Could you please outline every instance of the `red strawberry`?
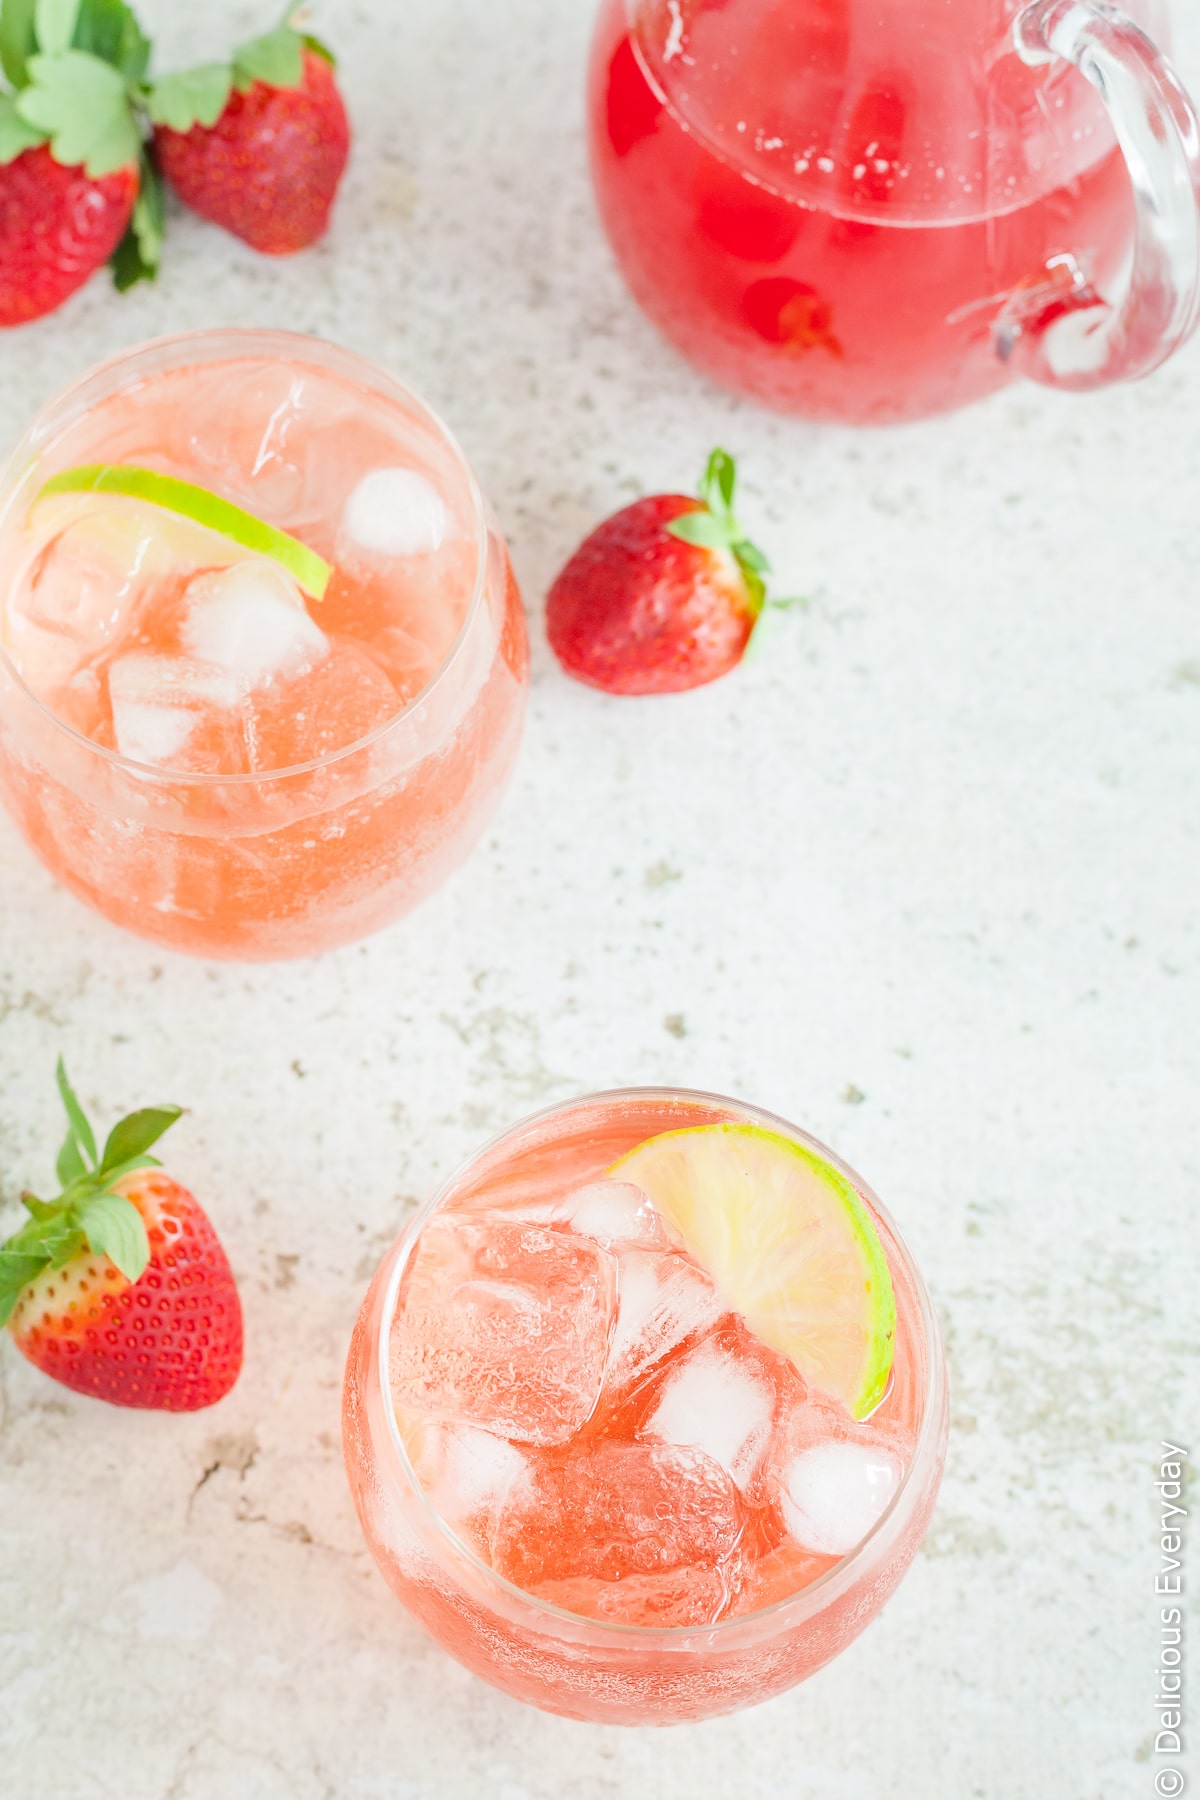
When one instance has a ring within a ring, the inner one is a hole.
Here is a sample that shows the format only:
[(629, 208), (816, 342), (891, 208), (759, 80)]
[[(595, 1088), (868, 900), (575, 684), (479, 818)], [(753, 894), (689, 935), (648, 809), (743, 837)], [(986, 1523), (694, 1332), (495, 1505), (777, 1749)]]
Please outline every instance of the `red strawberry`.
[(699, 498), (663, 494), (638, 501), (610, 517), (586, 539), (555, 580), (546, 602), (549, 644), (569, 675), (608, 692), (631, 695), (679, 691), (705, 684), (728, 672), (741, 658), (765, 602), (766, 558), (746, 538), (732, 511), (735, 476), (734, 460), (718, 448), (709, 458)]
[(55, 309), (110, 258), (120, 262), (126, 240), (141, 242), (147, 270), (154, 261), (157, 244), (156, 207), (142, 184), (152, 178), (143, 167), (138, 91), (151, 49), (124, 0), (76, 0), (70, 5), (27, 4), (0, 7), (0, 62), (13, 90), (0, 90), (0, 327), (19, 324)]
[(126, 0), (0, 1), (0, 65), (13, 90), (0, 86), (0, 327), (21, 323), (54, 309), (107, 259), (119, 291), (157, 273), (163, 230), (163, 200), (158, 165), (145, 144), (148, 134), (181, 196), (196, 209), (267, 253), (285, 254), (322, 235), (346, 159), (350, 132), (327, 50), (286, 23), (236, 49), (226, 61), (149, 79), (151, 46)]
[(55, 161), (48, 147), (39, 144), (0, 166), (0, 327), (17, 325), (55, 310), (112, 256), (128, 227), (138, 190), (137, 166), (130, 165), (95, 179), (80, 165), (66, 167)]
[(196, 123), (181, 132), (166, 121), (156, 125), (155, 144), (161, 170), (187, 205), (264, 253), (282, 255), (300, 250), (323, 235), (349, 152), (348, 118), (327, 55), (302, 47), (302, 62), (295, 86), (255, 79), (243, 90), (234, 89), (214, 122)]
[(0, 1249), (0, 1313), (21, 1352), (42, 1371), (77, 1392), (127, 1406), (189, 1412), (210, 1405), (230, 1391), (242, 1367), (243, 1329), (239, 1298), (225, 1253), (208, 1218), (191, 1194), (167, 1175), (146, 1151), (179, 1116), (179, 1107), (144, 1108), (117, 1123), (99, 1155), (92, 1131), (59, 1062), (57, 1079), (71, 1125), (57, 1162), (63, 1192), (49, 1203), (23, 1195), (31, 1219)]

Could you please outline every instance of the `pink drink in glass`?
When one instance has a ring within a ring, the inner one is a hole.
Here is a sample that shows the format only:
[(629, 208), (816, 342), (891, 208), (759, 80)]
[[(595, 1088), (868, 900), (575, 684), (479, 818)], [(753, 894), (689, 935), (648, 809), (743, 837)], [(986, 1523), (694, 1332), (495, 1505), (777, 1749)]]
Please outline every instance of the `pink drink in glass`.
[[(291, 334), (217, 332), (165, 340), (115, 358), (49, 405), (16, 451), (0, 486), (0, 791), (31, 846), (66, 886), (119, 924), (181, 951), (254, 959), (307, 955), (376, 930), (421, 900), (462, 860), (489, 818), (516, 755), (528, 672), (522, 608), (503, 543), (463, 456), (440, 422), (405, 387), (350, 353)], [(46, 479), (69, 467), (132, 464), (200, 486), (300, 540), (334, 566), (326, 593), (313, 599), (276, 563), (203, 526), (140, 500), (97, 492), (37, 498)]]
[[(358, 1319), (346, 1370), (344, 1444), (349, 1480), (370, 1547), (389, 1583), (437, 1640), (472, 1670), (516, 1697), (569, 1716), (607, 1722), (658, 1723), (700, 1718), (764, 1700), (808, 1676), (847, 1645), (882, 1606), (912, 1560), (933, 1508), (946, 1446), (944, 1359), (925, 1287), (899, 1235), (869, 1189), (810, 1138), (764, 1113), (707, 1095), (634, 1089), (573, 1102), (518, 1125), (479, 1154), (410, 1222), (379, 1269)], [(852, 1183), (880, 1235), (896, 1300), (894, 1363), (883, 1399), (863, 1421), (802, 1377), (794, 1361), (755, 1336), (637, 1188), (606, 1172), (616, 1160), (660, 1133), (723, 1122), (765, 1129), (813, 1152)]]

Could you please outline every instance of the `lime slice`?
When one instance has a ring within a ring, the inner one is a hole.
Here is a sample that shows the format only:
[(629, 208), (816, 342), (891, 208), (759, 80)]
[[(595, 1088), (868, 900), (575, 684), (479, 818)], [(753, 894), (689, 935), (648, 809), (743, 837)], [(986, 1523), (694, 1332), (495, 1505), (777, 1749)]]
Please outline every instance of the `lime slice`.
[(128, 465), (86, 465), (61, 471), (43, 485), (34, 504), (54, 495), (84, 493), (115, 494), (144, 501), (210, 529), (250, 551), (275, 561), (292, 576), (304, 593), (316, 600), (323, 598), (333, 571), (330, 565), (307, 545), (205, 488), (149, 469)]
[(67, 532), (66, 548), (79, 553), (88, 570), (104, 571), (118, 589), (133, 570), (151, 580), (215, 569), (246, 560), (248, 552), (234, 541), (195, 522), (140, 500), (112, 494), (63, 493), (39, 499), (29, 518), (28, 539), (32, 554), (37, 555), (55, 538)]
[(608, 1174), (638, 1184), (712, 1278), (724, 1300), (762, 1341), (789, 1356), (806, 1379), (840, 1400), (854, 1418), (863, 1418), (874, 1409), (885, 1391), (893, 1357), (895, 1300), (885, 1252), (865, 1203), (847, 1179), (814, 1152), (783, 1136), (749, 1124), (725, 1123), (673, 1131), (648, 1139), (613, 1165)]

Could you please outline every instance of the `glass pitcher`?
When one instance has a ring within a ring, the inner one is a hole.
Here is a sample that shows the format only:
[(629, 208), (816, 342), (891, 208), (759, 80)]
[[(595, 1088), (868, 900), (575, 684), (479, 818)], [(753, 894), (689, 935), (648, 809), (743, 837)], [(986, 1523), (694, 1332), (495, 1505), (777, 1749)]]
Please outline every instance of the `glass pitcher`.
[(872, 423), (913, 418), (967, 404), (1021, 373), (1054, 386), (1081, 389), (1148, 374), (1186, 340), (1200, 313), (1200, 128), (1193, 105), (1155, 43), (1166, 29), (1162, 0), (1130, 0), (1128, 13), (1099, 0), (609, 0), (602, 0), (589, 74), (590, 154), (600, 213), (631, 290), (649, 315), (690, 359), (723, 384), (782, 410), (833, 421)]

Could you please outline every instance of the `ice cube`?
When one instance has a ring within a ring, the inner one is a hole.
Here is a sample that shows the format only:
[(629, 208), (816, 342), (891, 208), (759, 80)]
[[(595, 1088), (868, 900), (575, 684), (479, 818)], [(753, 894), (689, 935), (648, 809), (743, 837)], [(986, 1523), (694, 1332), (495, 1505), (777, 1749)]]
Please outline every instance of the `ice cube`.
[(238, 674), (250, 689), (318, 662), (329, 649), (325, 635), (308, 613), (298, 586), (280, 565), (266, 558), (249, 558), (220, 571), (202, 574), (188, 583), (184, 603), (186, 608), (181, 634), (185, 646), (196, 658)]
[(412, 703), (428, 684), (436, 672), (447, 645), (442, 645), (437, 654), (416, 635), (400, 626), (384, 626), (370, 635), (370, 649), (373, 658), (388, 676), (404, 704)]
[(503, 1501), (516, 1483), (526, 1480), (529, 1467), (528, 1457), (511, 1442), (476, 1427), (457, 1426), (447, 1429), (444, 1466), (435, 1497), (444, 1516), (453, 1520), (475, 1515)]
[(741, 1579), (740, 1543), (746, 1519), (738, 1494), (725, 1472), (701, 1451), (657, 1444), (603, 1440), (586, 1448), (532, 1457), (529, 1482), (512, 1491), (498, 1514), (493, 1550), (494, 1566), (519, 1586), (576, 1612), (632, 1623), (665, 1625), (711, 1623), (725, 1611)]
[(390, 1344), (390, 1380), (395, 1403), (436, 1420), (479, 1425), (501, 1436), (540, 1445), (566, 1443), (589, 1418), (599, 1397), (616, 1297), (616, 1267), (610, 1255), (592, 1243), (536, 1224), (510, 1222), (502, 1214), (435, 1217), (424, 1229), (404, 1281)]
[(149, 590), (164, 577), (220, 563), (222, 539), (188, 522), (174, 519), (162, 510), (114, 496), (83, 495), (52, 498), (36, 506), (30, 525), (32, 548), (11, 586), (5, 625), (6, 644), (27, 683), (41, 695), (69, 681), (86, 661), (114, 649), (129, 631)]
[[(36, 535), (36, 550), (26, 573), (21, 611), (34, 625), (76, 640), (91, 655), (97, 655), (120, 637), (130, 622), (131, 610), (146, 582), (176, 566), (173, 524), (159, 509), (109, 495), (74, 495), (42, 502), (31, 523)], [(181, 559), (194, 547), (194, 534), (182, 525), (178, 550)], [(184, 573), (194, 566), (182, 559)]]
[(47, 699), (75, 678), (86, 653), (81, 643), (67, 635), (37, 627), (11, 602), (4, 619), (3, 645), (28, 688), (42, 699)]
[(795, 1541), (812, 1552), (841, 1556), (854, 1548), (870, 1531), (899, 1488), (902, 1471), (899, 1459), (878, 1446), (837, 1440), (816, 1444), (793, 1455), (783, 1467), (780, 1505), (788, 1531)]
[(682, 1252), (630, 1247), (618, 1250), (618, 1315), (610, 1345), (605, 1390), (614, 1395), (626, 1389), (686, 1339), (715, 1325), (723, 1307), (712, 1281), (689, 1256)]
[(73, 674), (68, 682), (53, 691), (50, 703), (56, 717), (82, 737), (89, 738), (111, 748), (115, 742), (112, 731), (111, 710), (107, 697), (106, 672), (93, 666), (87, 666)]
[(108, 671), (108, 688), (116, 749), (134, 762), (189, 771), (238, 773), (247, 767), (240, 709), (243, 693), (239, 679), (230, 671), (189, 659), (134, 652), (114, 660)]
[(147, 536), (133, 521), (103, 513), (72, 521), (42, 546), (29, 571), (28, 590), (22, 611), (35, 626), (70, 637), (95, 654), (103, 650), (121, 629), (126, 602), (147, 548)]
[(170, 764), (172, 757), (182, 750), (194, 727), (196, 716), (188, 711), (127, 701), (114, 707), (114, 723), (117, 746), (122, 755), (134, 761), (165, 766)]
[(622, 1242), (641, 1242), (666, 1248), (670, 1242), (662, 1220), (644, 1191), (633, 1183), (601, 1180), (572, 1191), (557, 1201), (552, 1208), (551, 1217), (578, 1232), (592, 1237), (606, 1245)]
[(529, 1456), (509, 1441), (473, 1426), (436, 1424), (397, 1409), (397, 1421), (421, 1485), (442, 1518), (471, 1538), (484, 1555), (490, 1555), (495, 1525), (501, 1509), (515, 1489), (529, 1482)]
[(329, 638), (325, 655), (317, 662), (283, 674), (250, 694), (247, 704), (247, 727), (252, 766), (257, 771), (286, 768), (322, 759), (352, 745), (399, 714), (403, 705), (390, 681), (364, 649), (348, 641)]
[(377, 554), (395, 556), (426, 554), (439, 549), (447, 533), (448, 512), (439, 492), (425, 475), (409, 467), (376, 468), (362, 478), (349, 496), (342, 517), (342, 535), (351, 545)]
[(37, 507), (30, 527), (36, 534), (23, 611), (37, 625), (81, 639), (94, 654), (113, 641), (123, 624), (129, 603), (146, 581), (174, 573), (184, 574), (228, 560), (228, 541), (191, 522), (178, 519), (159, 508), (117, 496), (91, 494), (50, 498)]
[(290, 364), (268, 364), (238, 358), (225, 369), (208, 368), (203, 383), (193, 383), (182, 417), (167, 420), (167, 429), (174, 434), (173, 453), (186, 466), (196, 471), (196, 479), (262, 518), (295, 519), (305, 505), (307, 464), (319, 402), (311, 376)]
[(633, 1184), (599, 1181), (560, 1194), (549, 1182), (530, 1183), (520, 1179), (511, 1193), (488, 1183), (489, 1204), (502, 1206), (507, 1217), (547, 1224), (555, 1224), (596, 1240), (606, 1248), (636, 1244), (666, 1248), (672, 1245), (663, 1222), (644, 1192)]
[(666, 1443), (701, 1449), (728, 1473), (743, 1491), (751, 1482), (768, 1443), (776, 1407), (775, 1389), (749, 1359), (740, 1358), (730, 1344), (717, 1340), (705, 1341), (666, 1373), (656, 1406), (643, 1427), (648, 1434)]

